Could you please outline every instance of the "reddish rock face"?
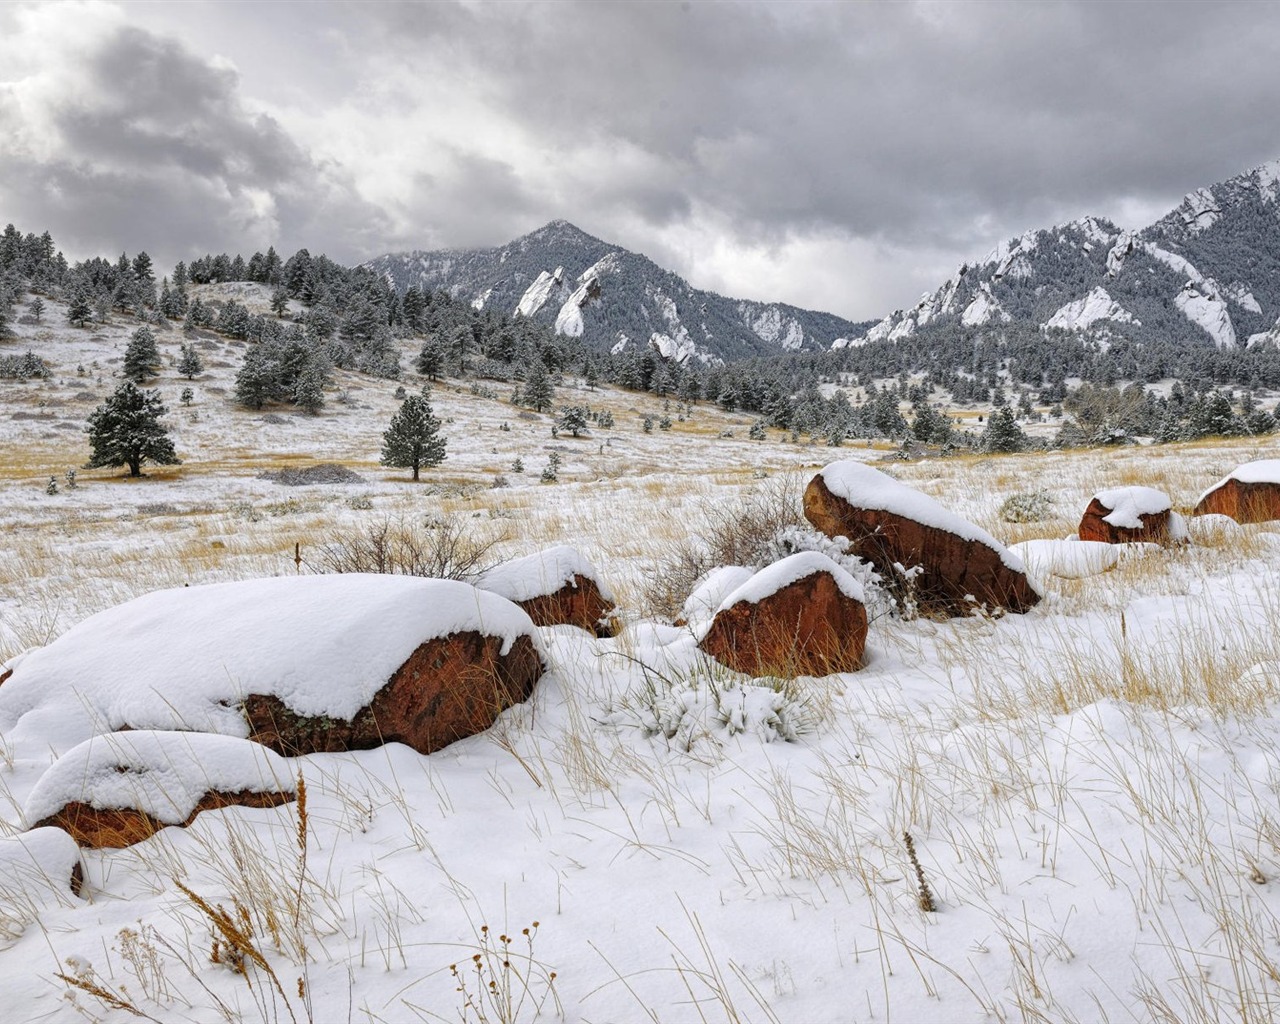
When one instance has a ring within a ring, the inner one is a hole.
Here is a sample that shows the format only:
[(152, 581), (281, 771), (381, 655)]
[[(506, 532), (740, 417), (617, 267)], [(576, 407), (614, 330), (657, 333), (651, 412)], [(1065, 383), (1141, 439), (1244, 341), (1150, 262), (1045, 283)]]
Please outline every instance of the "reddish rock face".
[(966, 597), (971, 594), (978, 604), (1002, 608), (1011, 612), (1025, 612), (1039, 602), (1040, 595), (1024, 573), (1005, 564), (999, 552), (981, 541), (969, 540), (947, 530), (926, 525), (904, 516), (882, 510), (861, 508), (830, 492), (821, 474), (812, 480), (804, 493), (804, 512), (811, 524), (830, 537), (848, 537), (854, 553), (871, 563), (900, 601), (905, 592), (894, 565), (919, 566), (923, 571), (914, 580), (914, 597), (921, 613), (965, 616), (975, 607)]
[(1115, 544), (1135, 542), (1145, 542), (1166, 545), (1171, 542), (1170, 525), (1170, 510), (1139, 515), (1142, 526), (1135, 528), (1119, 527), (1105, 521), (1105, 517), (1113, 512), (1095, 497), (1086, 509), (1078, 529), (1079, 539)]
[(861, 667), (868, 626), (864, 605), (843, 593), (829, 573), (818, 572), (791, 583), (759, 602), (741, 601), (718, 612), (700, 644), (701, 650), (732, 669), (754, 676), (770, 675), (791, 678), (800, 675), (820, 676), (857, 670)]
[(1199, 515), (1213, 513), (1227, 515), (1241, 523), (1253, 523), (1280, 520), (1280, 484), (1267, 482), (1244, 482), (1234, 479), (1226, 479), (1221, 485), (1204, 495), (1194, 508), (1193, 515)]
[[(54, 826), (63, 829), (83, 848), (123, 848), (147, 839), (168, 825), (143, 811), (132, 809), (99, 809), (79, 801), (73, 801), (63, 806), (59, 811), (37, 823), (32, 827)], [(244, 792), (206, 792), (191, 815), (178, 827), (189, 826), (201, 812), (230, 806), (273, 807), (297, 799), (294, 792)], [(73, 891), (78, 891), (79, 882), (73, 874)]]
[(603, 598), (595, 581), (576, 573), (570, 582), (554, 593), (516, 602), (530, 617), (536, 626), (573, 625), (592, 633), (598, 637), (610, 637), (616, 633), (615, 606)]
[(352, 720), (297, 716), (276, 696), (249, 695), (242, 706), (250, 727), (250, 738), (285, 756), (372, 748), (390, 742), (402, 742), (425, 755), (489, 727), (503, 709), (528, 698), (544, 667), (530, 636), (519, 635), (506, 655), (501, 654), (502, 638), (470, 631), (424, 642)]

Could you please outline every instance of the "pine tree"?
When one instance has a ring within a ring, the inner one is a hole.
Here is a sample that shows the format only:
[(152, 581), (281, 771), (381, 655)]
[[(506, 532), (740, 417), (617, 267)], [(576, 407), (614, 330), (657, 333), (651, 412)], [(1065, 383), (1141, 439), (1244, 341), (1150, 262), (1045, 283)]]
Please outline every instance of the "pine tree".
[(554, 401), (554, 388), (547, 372), (545, 364), (540, 358), (533, 358), (527, 374), (524, 390), (524, 403), (539, 413), (550, 409)]
[(68, 306), (67, 317), (68, 322), (74, 326), (83, 327), (93, 318), (93, 309), (87, 297), (81, 292), (77, 292), (72, 298)]
[(30, 314), (38, 325), (41, 322), (45, 306), (43, 299), (38, 296), (29, 304)]
[(310, 414), (317, 415), (325, 403), (324, 392), (327, 376), (323, 363), (317, 358), (310, 359), (300, 373), (294, 386), (293, 399), (295, 404)]
[(181, 347), (181, 352), (177, 367), (179, 374), (189, 380), (203, 372), (204, 367), (203, 362), (194, 345), (190, 343), (184, 343)]
[(412, 394), (404, 401), (385, 432), (381, 461), (381, 465), (412, 468), (412, 479), (418, 481), (420, 467), (437, 465), (445, 459), (446, 439), (439, 433), (441, 422), (434, 415), (426, 397)]
[(556, 424), (557, 429), (569, 431), (575, 439), (588, 429), (586, 411), (580, 406), (568, 406), (562, 408), (560, 416)]
[(415, 367), (419, 373), (433, 381), (438, 380), (444, 369), (445, 357), (441, 346), (433, 339), (428, 339), (424, 345), (416, 360)]
[(281, 286), (277, 286), (273, 292), (270, 302), (270, 307), (277, 317), (283, 317), (288, 308), (289, 298), (287, 291)]
[(1027, 438), (1017, 423), (1013, 411), (1007, 404), (995, 410), (988, 421), (981, 438), (981, 446), (984, 451), (1004, 453), (1021, 451), (1026, 448)]
[(129, 380), (140, 383), (148, 377), (153, 376), (160, 370), (161, 360), (154, 332), (149, 327), (143, 326), (135, 330), (125, 351), (123, 366), (123, 373)]
[(85, 468), (96, 468), (128, 465), (131, 478), (141, 476), (141, 464), (147, 460), (162, 465), (179, 464), (172, 441), (158, 418), (167, 412), (156, 391), (140, 391), (132, 381), (126, 381), (101, 405), (90, 415), (87, 429), (91, 447), (91, 457)]

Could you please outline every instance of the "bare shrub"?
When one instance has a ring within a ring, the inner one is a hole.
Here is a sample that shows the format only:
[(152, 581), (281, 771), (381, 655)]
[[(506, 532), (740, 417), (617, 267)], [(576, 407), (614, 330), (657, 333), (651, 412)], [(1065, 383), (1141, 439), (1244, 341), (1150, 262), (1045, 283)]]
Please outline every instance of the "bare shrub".
[(426, 525), (402, 517), (388, 518), (353, 528), (346, 536), (319, 548), (318, 563), (308, 567), (321, 573), (375, 573), (408, 575), (470, 582), (496, 561), (490, 553), (505, 539), (502, 535), (484, 538), (472, 535), (463, 521), (453, 517)]
[(700, 504), (699, 513), (705, 525), (699, 533), (676, 544), (659, 559), (643, 597), (648, 613), (672, 619), (679, 614), (685, 600), (702, 577), (713, 568), (729, 565), (756, 566), (774, 546), (775, 538), (786, 528), (811, 528), (803, 514), (801, 477), (790, 475), (773, 478), (749, 491), (737, 503), (707, 499)]

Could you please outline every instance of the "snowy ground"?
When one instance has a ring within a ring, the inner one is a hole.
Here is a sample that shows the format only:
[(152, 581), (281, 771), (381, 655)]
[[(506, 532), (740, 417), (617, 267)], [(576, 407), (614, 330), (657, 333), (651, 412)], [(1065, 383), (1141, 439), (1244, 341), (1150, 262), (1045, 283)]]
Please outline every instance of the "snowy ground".
[[(72, 1019), (71, 999), (95, 1019), (133, 1019), (84, 989), (100, 984), (157, 1020), (478, 1020), (663, 1021), (1269, 1021), (1280, 1015), (1280, 578), (1280, 525), (1194, 532), (1191, 547), (1124, 558), (1109, 573), (1048, 581), (1046, 602), (1024, 617), (872, 622), (867, 666), (857, 674), (768, 686), (707, 664), (678, 629), (638, 619), (648, 576), (667, 549), (752, 488), (810, 475), (831, 458), (884, 455), (859, 444), (840, 451), (745, 438), (749, 419), (701, 406), (668, 433), (639, 427), (661, 404), (645, 396), (565, 385), (558, 398), (612, 409), (618, 425), (589, 439), (550, 438), (550, 419), (468, 393), (469, 384), (437, 386), (432, 399), (449, 435), (449, 459), (417, 484), (377, 464), (381, 433), (397, 405), (393, 383), (342, 376), (348, 398), (317, 417), (243, 412), (228, 402), (241, 347), (210, 336), (190, 409), (171, 370), (159, 379), (182, 462), (132, 482), (111, 471), (80, 471), (71, 490), (62, 474), (87, 460), (83, 420), (110, 390), (131, 323), (86, 332), (53, 326), (38, 350), (57, 366), (52, 382), (0, 382), (0, 658), (48, 641), (91, 613), (160, 587), (298, 572), (345, 531), (392, 516), (417, 522), (459, 520), (512, 556), (564, 541), (578, 545), (619, 595), (630, 624), (616, 640), (596, 640), (570, 628), (543, 630), (552, 666), (529, 704), (506, 712), (495, 729), (425, 758), (402, 747), (305, 759), (306, 847), (299, 846), (298, 805), (212, 812), (126, 851), (87, 853), (84, 899), (59, 894), (24, 870), (0, 874), (0, 977), (14, 1020)], [(1008, 543), (1067, 536), (1094, 492), (1144, 484), (1166, 492), (1179, 512), (1243, 461), (1278, 455), (1269, 441), (891, 464), (889, 470)], [(262, 966), (211, 963), (212, 920), (178, 883), (212, 907), (243, 908), (277, 987)], [(39, 768), (0, 747), (0, 828), (12, 835)], [(356, 470), (364, 483), (289, 488), (257, 474), (329, 460)], [(1054, 499), (1050, 519), (1010, 525), (997, 512), (1011, 494), (1036, 490)], [(937, 910), (925, 912), (903, 833), (909, 832)], [(563, 454), (560, 483), (537, 482), (551, 449)], [(175, 356), (180, 334), (170, 332), (160, 347)]]

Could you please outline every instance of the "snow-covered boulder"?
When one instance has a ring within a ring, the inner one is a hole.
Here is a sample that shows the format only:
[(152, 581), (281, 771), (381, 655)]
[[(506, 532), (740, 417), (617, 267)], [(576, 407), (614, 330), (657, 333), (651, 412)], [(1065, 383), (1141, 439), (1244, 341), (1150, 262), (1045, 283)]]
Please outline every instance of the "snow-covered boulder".
[(1259, 460), (1243, 464), (1200, 496), (1193, 510), (1193, 515), (1216, 514), (1229, 516), (1238, 523), (1255, 523), (1280, 519), (1280, 460)]
[(1114, 567), (1119, 562), (1119, 551), (1114, 545), (1088, 541), (1043, 539), (1027, 541), (1019, 544), (1011, 545), (1010, 549), (1021, 557), (1030, 573), (1040, 578), (1051, 576), (1068, 579), (1080, 579), (1099, 574)]
[(813, 525), (831, 537), (843, 536), (851, 542), (851, 552), (870, 562), (902, 601), (910, 596), (924, 612), (963, 616), (978, 604), (1023, 613), (1041, 600), (1039, 589), (1027, 574), (1021, 559), (986, 531), (951, 512), (926, 495), (861, 462), (846, 460), (827, 465), (809, 484), (804, 495), (804, 513)]
[(397, 740), (425, 753), (488, 727), (503, 708), (528, 697), (543, 668), (536, 630), (527, 613), (506, 599), (459, 582), (377, 574), (344, 574), (261, 579), (154, 592), (88, 618), (48, 645), (14, 660), (12, 674), (0, 687), (0, 725), (11, 750), (24, 757), (63, 753), (96, 734), (130, 729), (183, 730), (255, 739), (284, 754), (368, 748)]
[(727, 596), (754, 575), (754, 570), (741, 566), (724, 566), (712, 570), (700, 581), (683, 605), (680, 624), (686, 624), (696, 633), (705, 629)]
[(614, 597), (593, 566), (575, 547), (560, 545), (537, 553), (505, 562), (483, 573), (476, 584), (479, 588), (499, 595), (522, 607), (537, 626), (573, 625), (602, 637), (614, 635), (616, 627)]
[(27, 925), (38, 919), (42, 911), (50, 907), (75, 905), (83, 884), (83, 869), (78, 845), (66, 832), (57, 828), (43, 827), (0, 840), (0, 939), (15, 940)]
[(1187, 537), (1185, 526), (1180, 516), (1173, 512), (1169, 497), (1157, 489), (1141, 486), (1128, 486), (1108, 489), (1095, 494), (1083, 514), (1078, 530), (1079, 540), (1115, 544), (1142, 542), (1166, 545), (1185, 541)]
[(701, 650), (729, 667), (753, 676), (820, 676), (860, 669), (868, 629), (861, 585), (834, 561), (816, 552), (802, 552), (787, 557), (757, 572), (727, 595), (722, 601), (700, 643)]
[(36, 828), (55, 826), (67, 832), (80, 847), (120, 848), (145, 840), (167, 825), (188, 826), (200, 812), (230, 806), (273, 807), (296, 799), (293, 771), (285, 759), (252, 740), (209, 734), (142, 730), (97, 735), (62, 755), (40, 778), (28, 797), (22, 816)]

